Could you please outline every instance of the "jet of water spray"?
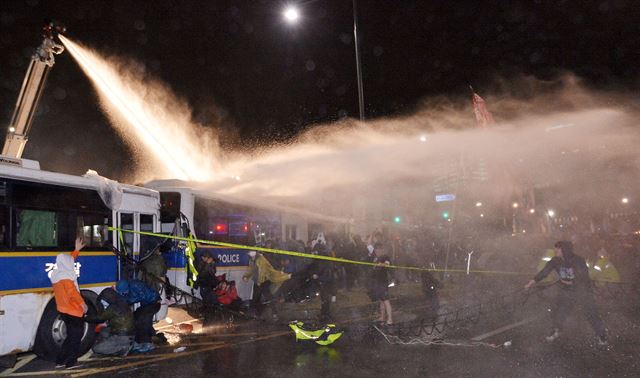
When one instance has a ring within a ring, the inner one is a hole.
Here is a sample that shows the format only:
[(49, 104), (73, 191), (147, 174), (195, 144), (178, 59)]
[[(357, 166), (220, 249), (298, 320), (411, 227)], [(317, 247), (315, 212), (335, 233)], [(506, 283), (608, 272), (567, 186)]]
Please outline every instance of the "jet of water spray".
[(155, 177), (174, 178), (195, 181), (211, 181), (216, 167), (214, 159), (216, 147), (207, 136), (205, 131), (191, 120), (189, 108), (182, 102), (178, 101), (170, 91), (158, 83), (150, 82), (117, 62), (109, 60), (61, 35), (60, 39), (96, 88), (103, 107), (125, 140), (135, 146), (143, 146), (144, 151), (153, 156), (152, 160), (162, 172), (154, 172)]

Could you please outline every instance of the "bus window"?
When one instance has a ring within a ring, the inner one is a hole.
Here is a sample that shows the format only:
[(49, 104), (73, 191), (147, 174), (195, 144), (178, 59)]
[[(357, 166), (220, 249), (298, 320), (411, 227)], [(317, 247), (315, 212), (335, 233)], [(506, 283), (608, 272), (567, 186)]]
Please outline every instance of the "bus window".
[(7, 185), (6, 181), (0, 181), (0, 204), (6, 204), (7, 190)]
[(36, 247), (57, 247), (57, 228), (56, 213), (51, 211), (29, 210), (21, 210), (17, 209), (17, 227), (16, 246), (29, 248)]
[[(131, 256), (133, 253), (134, 248), (133, 244), (134, 240), (134, 233), (126, 232), (122, 232), (121, 235), (122, 238), (118, 242), (121, 251)], [(120, 213), (119, 221), (119, 225), (121, 229), (126, 230), (134, 230), (134, 218), (133, 214), (129, 213)], [(124, 240), (124, 245), (122, 244)]]
[(289, 224), (285, 226), (285, 240), (296, 240), (297, 238), (297, 227), (298, 226)]
[(161, 200), (161, 223), (173, 223), (179, 216), (180, 212), (180, 208), (181, 194), (178, 192), (160, 192)]
[(10, 223), (11, 222), (9, 209), (6, 205), (7, 189), (7, 185), (6, 181), (2, 180), (0, 182), (0, 245), (3, 249), (7, 249), (10, 245), (8, 232)]
[(77, 217), (77, 228), (76, 235), (81, 235), (86, 246), (95, 249), (106, 249), (110, 248), (111, 242), (111, 234), (108, 229), (110, 217), (91, 214), (79, 214)]
[[(140, 234), (140, 252), (143, 257), (152, 249), (161, 242), (164, 241), (156, 237)], [(145, 232), (154, 232), (154, 216), (150, 214), (140, 214), (140, 231)]]
[(90, 190), (63, 187), (52, 185), (29, 183), (17, 181), (12, 183), (11, 197), (12, 205), (16, 207), (54, 211), (62, 211), (66, 212), (71, 211), (108, 213), (110, 210), (101, 199), (96, 191)]
[(9, 209), (5, 206), (0, 205), (0, 247), (6, 248), (9, 247), (9, 237), (8, 233), (10, 221), (10, 216)]

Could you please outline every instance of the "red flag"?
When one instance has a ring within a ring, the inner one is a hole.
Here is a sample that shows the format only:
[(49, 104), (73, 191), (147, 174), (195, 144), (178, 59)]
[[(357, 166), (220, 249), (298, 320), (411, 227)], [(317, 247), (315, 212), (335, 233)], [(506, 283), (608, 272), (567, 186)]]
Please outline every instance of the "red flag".
[(478, 94), (474, 92), (472, 87), (470, 87), (472, 95), (473, 107), (477, 123), (477, 125), (484, 128), (494, 123), (495, 122), (491, 113), (487, 109), (484, 101)]

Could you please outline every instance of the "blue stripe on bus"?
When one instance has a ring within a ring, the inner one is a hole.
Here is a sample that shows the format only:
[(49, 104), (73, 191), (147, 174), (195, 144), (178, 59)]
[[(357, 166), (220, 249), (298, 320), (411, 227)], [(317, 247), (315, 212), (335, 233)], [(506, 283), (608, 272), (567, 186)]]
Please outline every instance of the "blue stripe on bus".
[[(216, 266), (221, 267), (227, 267), (248, 266), (250, 259), (246, 250), (227, 248), (217, 248), (197, 247), (195, 255), (196, 255), (197, 260), (205, 250), (213, 254), (217, 260)], [(169, 269), (184, 268), (187, 264), (185, 253), (181, 250), (172, 250), (172, 251), (164, 255), (166, 264)]]
[[(56, 256), (43, 256), (23, 254), (18, 254), (15, 256), (3, 256), (0, 260), (1, 265), (0, 282), (0, 291), (15, 290), (21, 290), (35, 288), (51, 287), (51, 284), (47, 270), (50, 270), (55, 262)], [(78, 279), (79, 284), (83, 285), (117, 281), (117, 260), (116, 256), (112, 254), (106, 255), (80, 255), (76, 261), (79, 266), (80, 275)]]

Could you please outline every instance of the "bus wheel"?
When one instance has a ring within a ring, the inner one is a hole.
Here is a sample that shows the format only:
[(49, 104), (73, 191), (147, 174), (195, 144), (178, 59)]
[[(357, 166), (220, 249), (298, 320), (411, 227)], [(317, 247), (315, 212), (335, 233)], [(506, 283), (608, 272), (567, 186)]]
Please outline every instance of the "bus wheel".
[[(53, 362), (59, 354), (63, 343), (66, 338), (66, 326), (56, 309), (55, 299), (51, 299), (47, 305), (44, 311), (38, 327), (34, 348), (34, 352), (41, 358)], [(96, 337), (93, 324), (85, 323), (80, 350), (80, 356), (86, 353), (94, 344)], [(87, 296), (83, 295), (86, 303), (89, 309), (87, 315), (92, 316), (96, 314), (96, 305)]]

